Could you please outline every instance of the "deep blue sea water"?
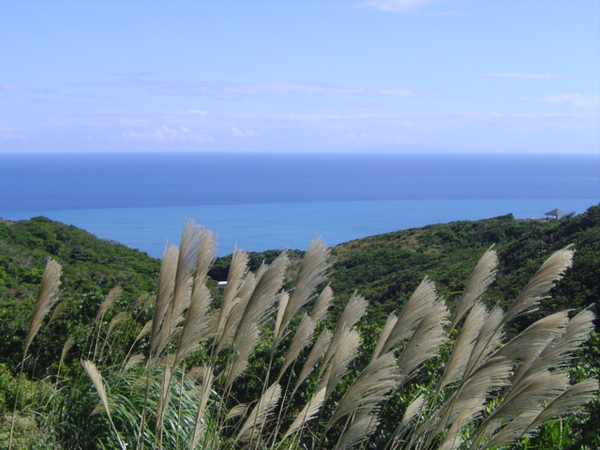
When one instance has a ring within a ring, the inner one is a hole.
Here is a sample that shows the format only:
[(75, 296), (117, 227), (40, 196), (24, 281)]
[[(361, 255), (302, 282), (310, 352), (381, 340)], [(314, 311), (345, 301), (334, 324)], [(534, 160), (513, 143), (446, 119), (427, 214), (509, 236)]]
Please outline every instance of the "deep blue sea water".
[(214, 231), (219, 237), (219, 255), (229, 254), (235, 245), (249, 251), (289, 248), (305, 249), (315, 234), (320, 236), (331, 246), (354, 239), (381, 233), (455, 220), (477, 220), (512, 213), (518, 218), (543, 217), (545, 212), (556, 208), (579, 213), (600, 202), (600, 155), (428, 154), (291, 154), (115, 153), (51, 154), (0, 154), (0, 218), (19, 220), (41, 215), (82, 228), (101, 238), (111, 239), (160, 257), (166, 244), (178, 241), (185, 218), (190, 218)]

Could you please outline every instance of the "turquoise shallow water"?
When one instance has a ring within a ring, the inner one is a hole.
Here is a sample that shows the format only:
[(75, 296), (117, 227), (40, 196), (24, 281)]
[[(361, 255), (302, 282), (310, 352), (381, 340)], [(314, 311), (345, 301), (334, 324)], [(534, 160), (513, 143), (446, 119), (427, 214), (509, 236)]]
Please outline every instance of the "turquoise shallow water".
[(235, 245), (249, 251), (290, 248), (305, 249), (315, 235), (321, 236), (329, 246), (371, 235), (455, 220), (478, 220), (511, 213), (518, 218), (543, 217), (544, 213), (556, 208), (579, 213), (600, 202), (600, 155), (432, 154), (153, 154), (99, 154), (0, 154), (0, 217), (15, 220), (41, 215), (85, 229), (99, 237), (117, 241), (157, 257), (161, 256), (167, 242), (178, 242), (184, 220), (189, 217), (219, 235), (219, 255), (230, 254)]
[(18, 211), (5, 213), (5, 217), (15, 220), (41, 215), (82, 228), (101, 238), (114, 240), (146, 252), (152, 256), (160, 257), (167, 243), (178, 243), (185, 217), (192, 219), (197, 223), (205, 226), (218, 235), (219, 255), (230, 254), (235, 245), (248, 251), (260, 251), (268, 249), (305, 249), (315, 236), (320, 236), (331, 246), (362, 237), (404, 229), (459, 220), (478, 220), (511, 213), (517, 218), (544, 217), (544, 213), (555, 208), (581, 213), (594, 204), (590, 199), (562, 199), (422, 200), (338, 202), (315, 202), (280, 204), (258, 204), (92, 209)]

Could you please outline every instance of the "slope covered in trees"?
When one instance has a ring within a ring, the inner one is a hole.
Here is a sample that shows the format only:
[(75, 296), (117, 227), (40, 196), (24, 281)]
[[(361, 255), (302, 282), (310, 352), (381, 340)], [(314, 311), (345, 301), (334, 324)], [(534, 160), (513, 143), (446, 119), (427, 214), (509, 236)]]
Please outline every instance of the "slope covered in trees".
[[(539, 318), (540, 340), (569, 335), (569, 322), (575, 331), (571, 343), (562, 343), (574, 352), (589, 326), (590, 312), (578, 316), (548, 315), (566, 309), (597, 308), (598, 290), (600, 207), (593, 207), (586, 213), (566, 220), (546, 222), (522, 222), (508, 216), (483, 221), (443, 224), (360, 239), (331, 249), (329, 258), (319, 242), (309, 253), (293, 251), (283, 258), (275, 251), (217, 259), (209, 269), (210, 243), (199, 245), (206, 233), (194, 229), (191, 240), (182, 240), (180, 252), (170, 250), (159, 276), (159, 262), (140, 252), (94, 238), (83, 231), (41, 218), (20, 222), (0, 222), (0, 364), (0, 411), (8, 421), (17, 418), (23, 447), (31, 446), (26, 434), (65, 448), (89, 448), (93, 445), (122, 446), (123, 433), (148, 428), (150, 435), (138, 436), (137, 445), (169, 442), (168, 448), (183, 448), (190, 439), (216, 439), (214, 447), (270, 443), (325, 446), (365, 440), (380, 423), (371, 445), (403, 445), (393, 437), (398, 419), (419, 393), (427, 393), (428, 414), (415, 424), (406, 424), (412, 444), (428, 447), (461, 443), (483, 444), (500, 431), (489, 412), (511, 398), (512, 369), (529, 380), (523, 364), (535, 351), (507, 341)], [(543, 294), (571, 263), (571, 250), (560, 251), (545, 273), (535, 272), (555, 252), (571, 244), (577, 249), (571, 268), (552, 291), (552, 300), (541, 303), (537, 313), (519, 314), (497, 325), (506, 331), (505, 337), (490, 337), (490, 349), (446, 380), (446, 364), (452, 365), (452, 348), (459, 345), (464, 318), (448, 328), (451, 314), (460, 309), (470, 274), (482, 255), (494, 255), (477, 274), (494, 272), (498, 255), (497, 280), (483, 295), (476, 314), (491, 315), (497, 303), (506, 311), (528, 298)], [(288, 383), (294, 383), (314, 341), (311, 333), (296, 352), (296, 337), (312, 323), (322, 335), (345, 333), (340, 343), (353, 343), (346, 362), (324, 358), (321, 369), (308, 377), (302, 392), (280, 391)], [(488, 368), (494, 368), (493, 380), (481, 399), (489, 397), (492, 403), (475, 407), (472, 417), (439, 420), (434, 414), (450, 414), (445, 398), (458, 402), (473, 376), (486, 377)], [(37, 296), (39, 283), (52, 284), (42, 276), (48, 255), (63, 265), (58, 305), (47, 316), (39, 317), (40, 336), (31, 336), (30, 316), (47, 294)], [(598, 375), (598, 338), (583, 350), (586, 357), (580, 365), (553, 372), (541, 366), (539, 374), (554, 387)], [(407, 319), (401, 308), (412, 309), (409, 299), (416, 290), (431, 307), (413, 317), (432, 324), (413, 327), (404, 345), (391, 324)], [(586, 432), (597, 428), (598, 406), (587, 421), (576, 420), (549, 430), (564, 433), (551, 442), (571, 443), (581, 438), (599, 441), (596, 435), (585, 437)], [(124, 411), (115, 410), (116, 426), (108, 413), (89, 421), (89, 412), (103, 395), (102, 376), (107, 377), (110, 400), (128, 405)], [(147, 395), (160, 394), (150, 416), (126, 415), (141, 406), (131, 389), (145, 379)], [(216, 289), (214, 280), (225, 280), (237, 271), (243, 282), (235, 293)], [(320, 297), (328, 297), (327, 283), (336, 296), (328, 316), (317, 313)], [(240, 401), (247, 406), (242, 421), (228, 424), (225, 412), (236, 410)], [(359, 293), (369, 301), (367, 316), (357, 315), (344, 330), (348, 308), (368, 308)], [(204, 372), (185, 382), (181, 372), (199, 364)], [(406, 385), (395, 365), (414, 364)], [(171, 391), (180, 405), (172, 411), (160, 396)], [(185, 442), (178, 442), (178, 430), (167, 430), (162, 413), (169, 415), (165, 423), (177, 422)], [(568, 354), (552, 356), (550, 367), (569, 363)], [(318, 412), (332, 428), (306, 422)], [(209, 428), (190, 427), (189, 418), (195, 414)], [(523, 288), (531, 278), (546, 283), (543, 288)], [(345, 392), (364, 394), (354, 407)], [(418, 437), (425, 429), (438, 434), (424, 442)], [(502, 355), (500, 341), (519, 352)], [(547, 403), (552, 395), (540, 390), (537, 402)], [(497, 412), (501, 423), (519, 415)], [(258, 412), (263, 401), (274, 404), (269, 411)], [(0, 428), (0, 444), (6, 442), (6, 424)], [(595, 385), (591, 380), (579, 388), (588, 393)], [(32, 346), (22, 355), (25, 338)], [(40, 402), (50, 406), (43, 410), (34, 408)], [(205, 417), (192, 404), (199, 401)], [(258, 439), (264, 429), (271, 438)], [(546, 445), (539, 436), (535, 445)], [(252, 308), (264, 308), (257, 316)]]
[(440, 286), (441, 292), (451, 300), (461, 293), (472, 268), (482, 253), (493, 245), (499, 256), (499, 278), (489, 289), (486, 299), (489, 303), (498, 302), (504, 305), (514, 298), (525, 281), (533, 275), (545, 258), (558, 249), (572, 245), (575, 251), (573, 267), (553, 292), (553, 301), (544, 305), (545, 311), (569, 308), (579, 309), (591, 305), (598, 305), (600, 298), (600, 287), (597, 281), (600, 270), (600, 206), (592, 206), (586, 213), (562, 220), (538, 221), (519, 221), (510, 215), (479, 221), (463, 221), (434, 225), (369, 237), (339, 245), (332, 249), (333, 264), (331, 282), (335, 293), (348, 295), (356, 289), (370, 299), (376, 309), (387, 313), (403, 304), (425, 274)]
[[(571, 244), (576, 251), (573, 268), (555, 291), (556, 306), (577, 308), (595, 303), (600, 296), (596, 276), (600, 271), (600, 206), (592, 206), (587, 212), (567, 219), (546, 221), (520, 221), (510, 215), (479, 221), (461, 221), (393, 232), (352, 241), (332, 248), (331, 285), (338, 296), (348, 296), (356, 290), (387, 312), (401, 305), (425, 275), (440, 285), (443, 294), (452, 297), (461, 291), (473, 265), (484, 251), (493, 245), (499, 256), (501, 277), (488, 294), (491, 300), (510, 300), (520, 286), (552, 252)], [(83, 230), (41, 217), (26, 221), (12, 222), (0, 220), (0, 300), (23, 300), (35, 297), (47, 256), (51, 256), (63, 265), (64, 274), (62, 285), (64, 292), (103, 296), (113, 287), (119, 285), (132, 297), (155, 290), (159, 261), (140, 251), (133, 250), (114, 242), (98, 239)], [(231, 256), (216, 259), (208, 275), (216, 280), (225, 280)], [(262, 261), (270, 262), (278, 256), (281, 250), (249, 253), (251, 269), (256, 269)], [(289, 251), (291, 259), (299, 259), (304, 252)]]

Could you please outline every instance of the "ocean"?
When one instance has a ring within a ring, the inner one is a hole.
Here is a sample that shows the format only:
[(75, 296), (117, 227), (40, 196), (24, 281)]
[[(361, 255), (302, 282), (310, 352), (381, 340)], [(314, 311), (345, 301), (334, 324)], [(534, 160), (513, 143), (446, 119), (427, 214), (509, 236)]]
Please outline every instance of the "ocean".
[(362, 237), (404, 229), (459, 220), (476, 220), (511, 214), (518, 218), (544, 217), (545, 213), (556, 208), (569, 212), (580, 213), (600, 202), (600, 155), (568, 154), (350, 154), (328, 153), (313, 154), (171, 153), (62, 153), (0, 154), (0, 218), (18, 220), (42, 216), (82, 228), (101, 238), (116, 241), (160, 258), (167, 243), (177, 243), (186, 217), (210, 229), (218, 236), (220, 256), (231, 253), (235, 246), (250, 251), (273, 249), (305, 249), (315, 236), (320, 236), (330, 246)]

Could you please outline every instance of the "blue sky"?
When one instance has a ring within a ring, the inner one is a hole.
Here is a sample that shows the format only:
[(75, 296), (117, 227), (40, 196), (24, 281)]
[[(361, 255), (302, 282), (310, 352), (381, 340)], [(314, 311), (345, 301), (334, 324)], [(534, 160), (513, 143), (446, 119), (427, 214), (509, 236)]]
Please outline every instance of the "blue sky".
[(1, 1), (0, 6), (0, 152), (95, 151), (227, 151), (324, 152), (391, 151), (600, 153), (600, 3), (596, 0), (256, 0), (236, 1), (175, 0), (170, 2), (149, 0), (47, 1)]

